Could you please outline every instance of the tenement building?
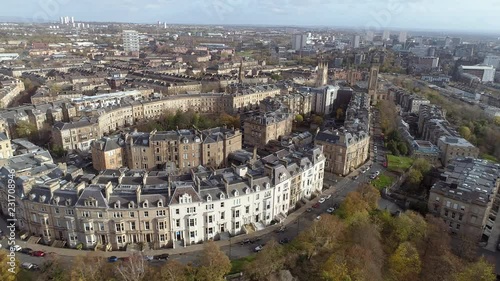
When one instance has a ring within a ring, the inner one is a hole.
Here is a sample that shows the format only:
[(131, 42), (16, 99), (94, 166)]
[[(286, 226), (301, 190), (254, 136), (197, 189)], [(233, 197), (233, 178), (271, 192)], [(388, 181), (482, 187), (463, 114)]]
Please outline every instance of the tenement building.
[(230, 153), (242, 149), (242, 133), (237, 129), (231, 129), (224, 127), (220, 127), (199, 131), (195, 130), (153, 131), (149, 133), (141, 132), (135, 132), (110, 138), (103, 138), (92, 143), (92, 156), (94, 168), (99, 171), (107, 169), (117, 169), (123, 167), (127, 167), (131, 169), (158, 170), (166, 170), (164, 169), (187, 171), (200, 165), (210, 168), (220, 168), (228, 165), (227, 158)]
[(279, 139), (282, 136), (291, 135), (294, 115), (290, 113), (288, 109), (278, 101), (266, 100), (261, 103), (261, 107), (260, 111), (244, 118), (243, 125), (244, 145), (253, 147), (262, 148), (270, 141)]
[[(488, 240), (495, 225), (495, 221), (497, 217), (499, 205), (498, 190), (500, 183), (500, 165), (485, 160), (470, 158), (456, 158), (448, 163), (444, 172), (441, 176), (441, 180), (434, 184), (430, 191), (428, 205), (429, 211), (444, 219), (445, 223), (448, 224), (451, 231), (456, 233), (465, 234), (484, 241)], [(493, 244), (497, 243), (497, 234), (493, 239)]]
[(346, 113), (346, 119), (343, 127), (336, 130), (327, 130), (319, 132), (316, 136), (314, 144), (323, 146), (326, 159), (325, 170), (335, 174), (346, 175), (360, 166), (369, 158), (369, 145), (370, 139), (369, 134), (370, 114), (369, 112), (370, 100), (369, 96), (363, 93), (355, 93), (352, 98), (348, 106)]
[[(117, 250), (129, 248), (156, 249), (167, 247), (180, 247), (198, 243), (212, 239), (216, 240), (233, 235), (252, 232), (284, 219), (300, 200), (321, 193), (323, 180), (325, 159), (320, 146), (304, 150), (282, 150), (248, 164), (219, 169), (211, 169), (201, 166), (194, 167), (189, 173), (173, 175), (165, 171), (148, 172), (142, 169), (115, 169), (102, 171), (97, 175), (87, 174), (75, 177), (66, 170), (51, 164), (51, 160), (34, 159), (30, 164), (31, 170), (24, 176), (16, 175), (15, 199), (16, 203), (16, 226), (21, 232), (46, 244), (89, 249), (104, 248)], [(8, 213), (7, 180), (10, 169), (23, 169), (17, 161), (11, 161), (0, 167), (0, 207), (4, 214)]]
[(479, 154), (479, 149), (465, 139), (460, 137), (447, 136), (443, 136), (439, 138), (437, 146), (438, 146), (441, 152), (441, 161), (443, 165), (447, 165), (452, 159), (460, 157), (461, 158), (468, 157), (473, 158), (477, 158)]

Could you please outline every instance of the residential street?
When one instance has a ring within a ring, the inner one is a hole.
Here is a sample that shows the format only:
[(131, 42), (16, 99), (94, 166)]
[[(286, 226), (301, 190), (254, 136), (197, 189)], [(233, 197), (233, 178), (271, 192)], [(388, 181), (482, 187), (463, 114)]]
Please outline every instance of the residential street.
[[(290, 214), (283, 224), (287, 227), (283, 233), (277, 233), (276, 230), (282, 225), (275, 225), (254, 233), (233, 237), (229, 240), (221, 240), (216, 242), (227, 255), (232, 259), (238, 259), (249, 255), (254, 252), (255, 247), (262, 243), (266, 243), (273, 239), (277, 241), (286, 238), (291, 240), (297, 236), (300, 231), (310, 226), (317, 216), (331, 215), (326, 212), (328, 208), (335, 206), (341, 203), (349, 193), (355, 190), (362, 184), (370, 181), (369, 176), (376, 171), (382, 172), (385, 168), (383, 166), (386, 151), (380, 138), (380, 128), (375, 126), (371, 133), (375, 138), (371, 137), (370, 150), (370, 158), (366, 164), (360, 167), (349, 175), (345, 177), (341, 177), (325, 172), (324, 189), (323, 194), (309, 202), (300, 209)], [(201, 252), (203, 244), (180, 248), (161, 250), (153, 250), (144, 252), (145, 255), (155, 255), (165, 253), (170, 254), (172, 258), (181, 262), (186, 263), (195, 261)], [(63, 262), (71, 263), (75, 256), (87, 255), (89, 251), (78, 251), (73, 249), (57, 248), (36, 244), (27, 244), (26, 242), (18, 240), (18, 245), (36, 250), (42, 250), (49, 256), (53, 254), (64, 257)], [(34, 257), (20, 253), (16, 253), (21, 262), (29, 262), (41, 265), (47, 257), (43, 258), (39, 257)], [(104, 257), (114, 256), (121, 257), (131, 256), (131, 252), (119, 251), (114, 252), (97, 252)], [(392, 211), (400, 209), (391, 202), (381, 199), (380, 206), (383, 209), (388, 209)], [(244, 239), (261, 238), (259, 242), (252, 244), (240, 244)], [(322, 197), (326, 198), (330, 195), (332, 196), (316, 208), (311, 207)], [(0, 222), (0, 229), (7, 233), (6, 224), (3, 218)], [(378, 147), (377, 154), (374, 153), (374, 145)], [(4, 239), (1, 244), (6, 247), (7, 241)], [(369, 167), (372, 166), (369, 170), (363, 173), (362, 171)], [(154, 261), (155, 265), (163, 262)], [(306, 211), (309, 208), (310, 212)]]

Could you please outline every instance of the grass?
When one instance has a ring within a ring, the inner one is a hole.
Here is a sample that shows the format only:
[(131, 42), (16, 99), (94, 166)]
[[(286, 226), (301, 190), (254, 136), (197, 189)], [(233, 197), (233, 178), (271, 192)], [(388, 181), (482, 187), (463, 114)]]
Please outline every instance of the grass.
[(491, 155), (484, 153), (480, 155), (480, 158), (490, 161), (497, 163), (499, 163), (499, 160), (495, 157)]
[(388, 163), (388, 170), (395, 172), (404, 172), (408, 169), (410, 168), (413, 163), (414, 159), (413, 158), (405, 157), (401, 156), (387, 155)]
[(376, 179), (372, 181), (372, 185), (378, 189), (380, 190), (386, 187), (388, 187), (393, 183), (394, 179), (394, 178), (389, 176), (385, 174), (382, 174)]
[(255, 255), (250, 255), (239, 259), (233, 260), (231, 262), (232, 267), (230, 273), (228, 274), (233, 274), (238, 273), (243, 271), (244, 267), (247, 263), (251, 262), (255, 259)]

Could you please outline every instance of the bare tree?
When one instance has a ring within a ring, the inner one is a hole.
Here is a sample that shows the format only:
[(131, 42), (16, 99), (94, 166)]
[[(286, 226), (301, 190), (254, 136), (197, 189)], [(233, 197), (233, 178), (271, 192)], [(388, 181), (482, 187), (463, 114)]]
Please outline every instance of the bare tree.
[(139, 254), (134, 254), (127, 259), (121, 266), (116, 266), (116, 270), (124, 281), (139, 281), (143, 279), (146, 274), (148, 267), (146, 263), (144, 258)]

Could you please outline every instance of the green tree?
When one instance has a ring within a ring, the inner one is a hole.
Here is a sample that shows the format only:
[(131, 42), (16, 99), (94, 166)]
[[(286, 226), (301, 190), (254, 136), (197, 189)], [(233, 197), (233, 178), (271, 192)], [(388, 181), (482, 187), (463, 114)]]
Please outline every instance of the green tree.
[(424, 158), (417, 158), (413, 163), (413, 168), (419, 171), (423, 174), (425, 174), (429, 172), (431, 168), (431, 164)]
[(494, 123), (495, 125), (500, 126), (500, 116), (495, 116), (494, 119)]
[(494, 269), (493, 265), (489, 263), (482, 257), (480, 260), (467, 266), (460, 272), (456, 274), (454, 280), (459, 281), (468, 281), (472, 280), (477, 281), (495, 281), (496, 277), (494, 273)]
[(16, 132), (18, 137), (23, 138), (30, 138), (34, 137), (34, 136), (37, 131), (37, 129), (35, 125), (27, 121), (19, 121), (16, 126)]
[(409, 170), (408, 177), (408, 182), (413, 185), (415, 186), (420, 185), (421, 181), (422, 183), (423, 177), (422, 172), (417, 169), (413, 168)]
[(400, 141), (399, 143), (398, 141), (397, 147), (398, 151), (403, 155), (408, 155), (408, 148), (405, 142), (404, 141)]
[(204, 246), (199, 262), (199, 266), (196, 270), (195, 276), (197, 281), (223, 281), (225, 276), (230, 272), (231, 268), (231, 263), (229, 259), (226, 254), (221, 251), (217, 244), (213, 242), (207, 242)]
[(390, 257), (388, 261), (389, 269), (390, 276), (392, 280), (397, 281), (403, 280), (408, 281), (419, 280), (418, 276), (420, 272), (421, 268), (421, 262), (419, 257), (419, 253), (413, 244), (409, 242), (402, 243)]
[(470, 128), (466, 126), (460, 126), (459, 128), (459, 132), (462, 137), (468, 140), (470, 139), (472, 134)]
[(302, 115), (301, 114), (297, 114), (295, 117), (296, 122), (300, 123), (304, 121), (304, 119)]

